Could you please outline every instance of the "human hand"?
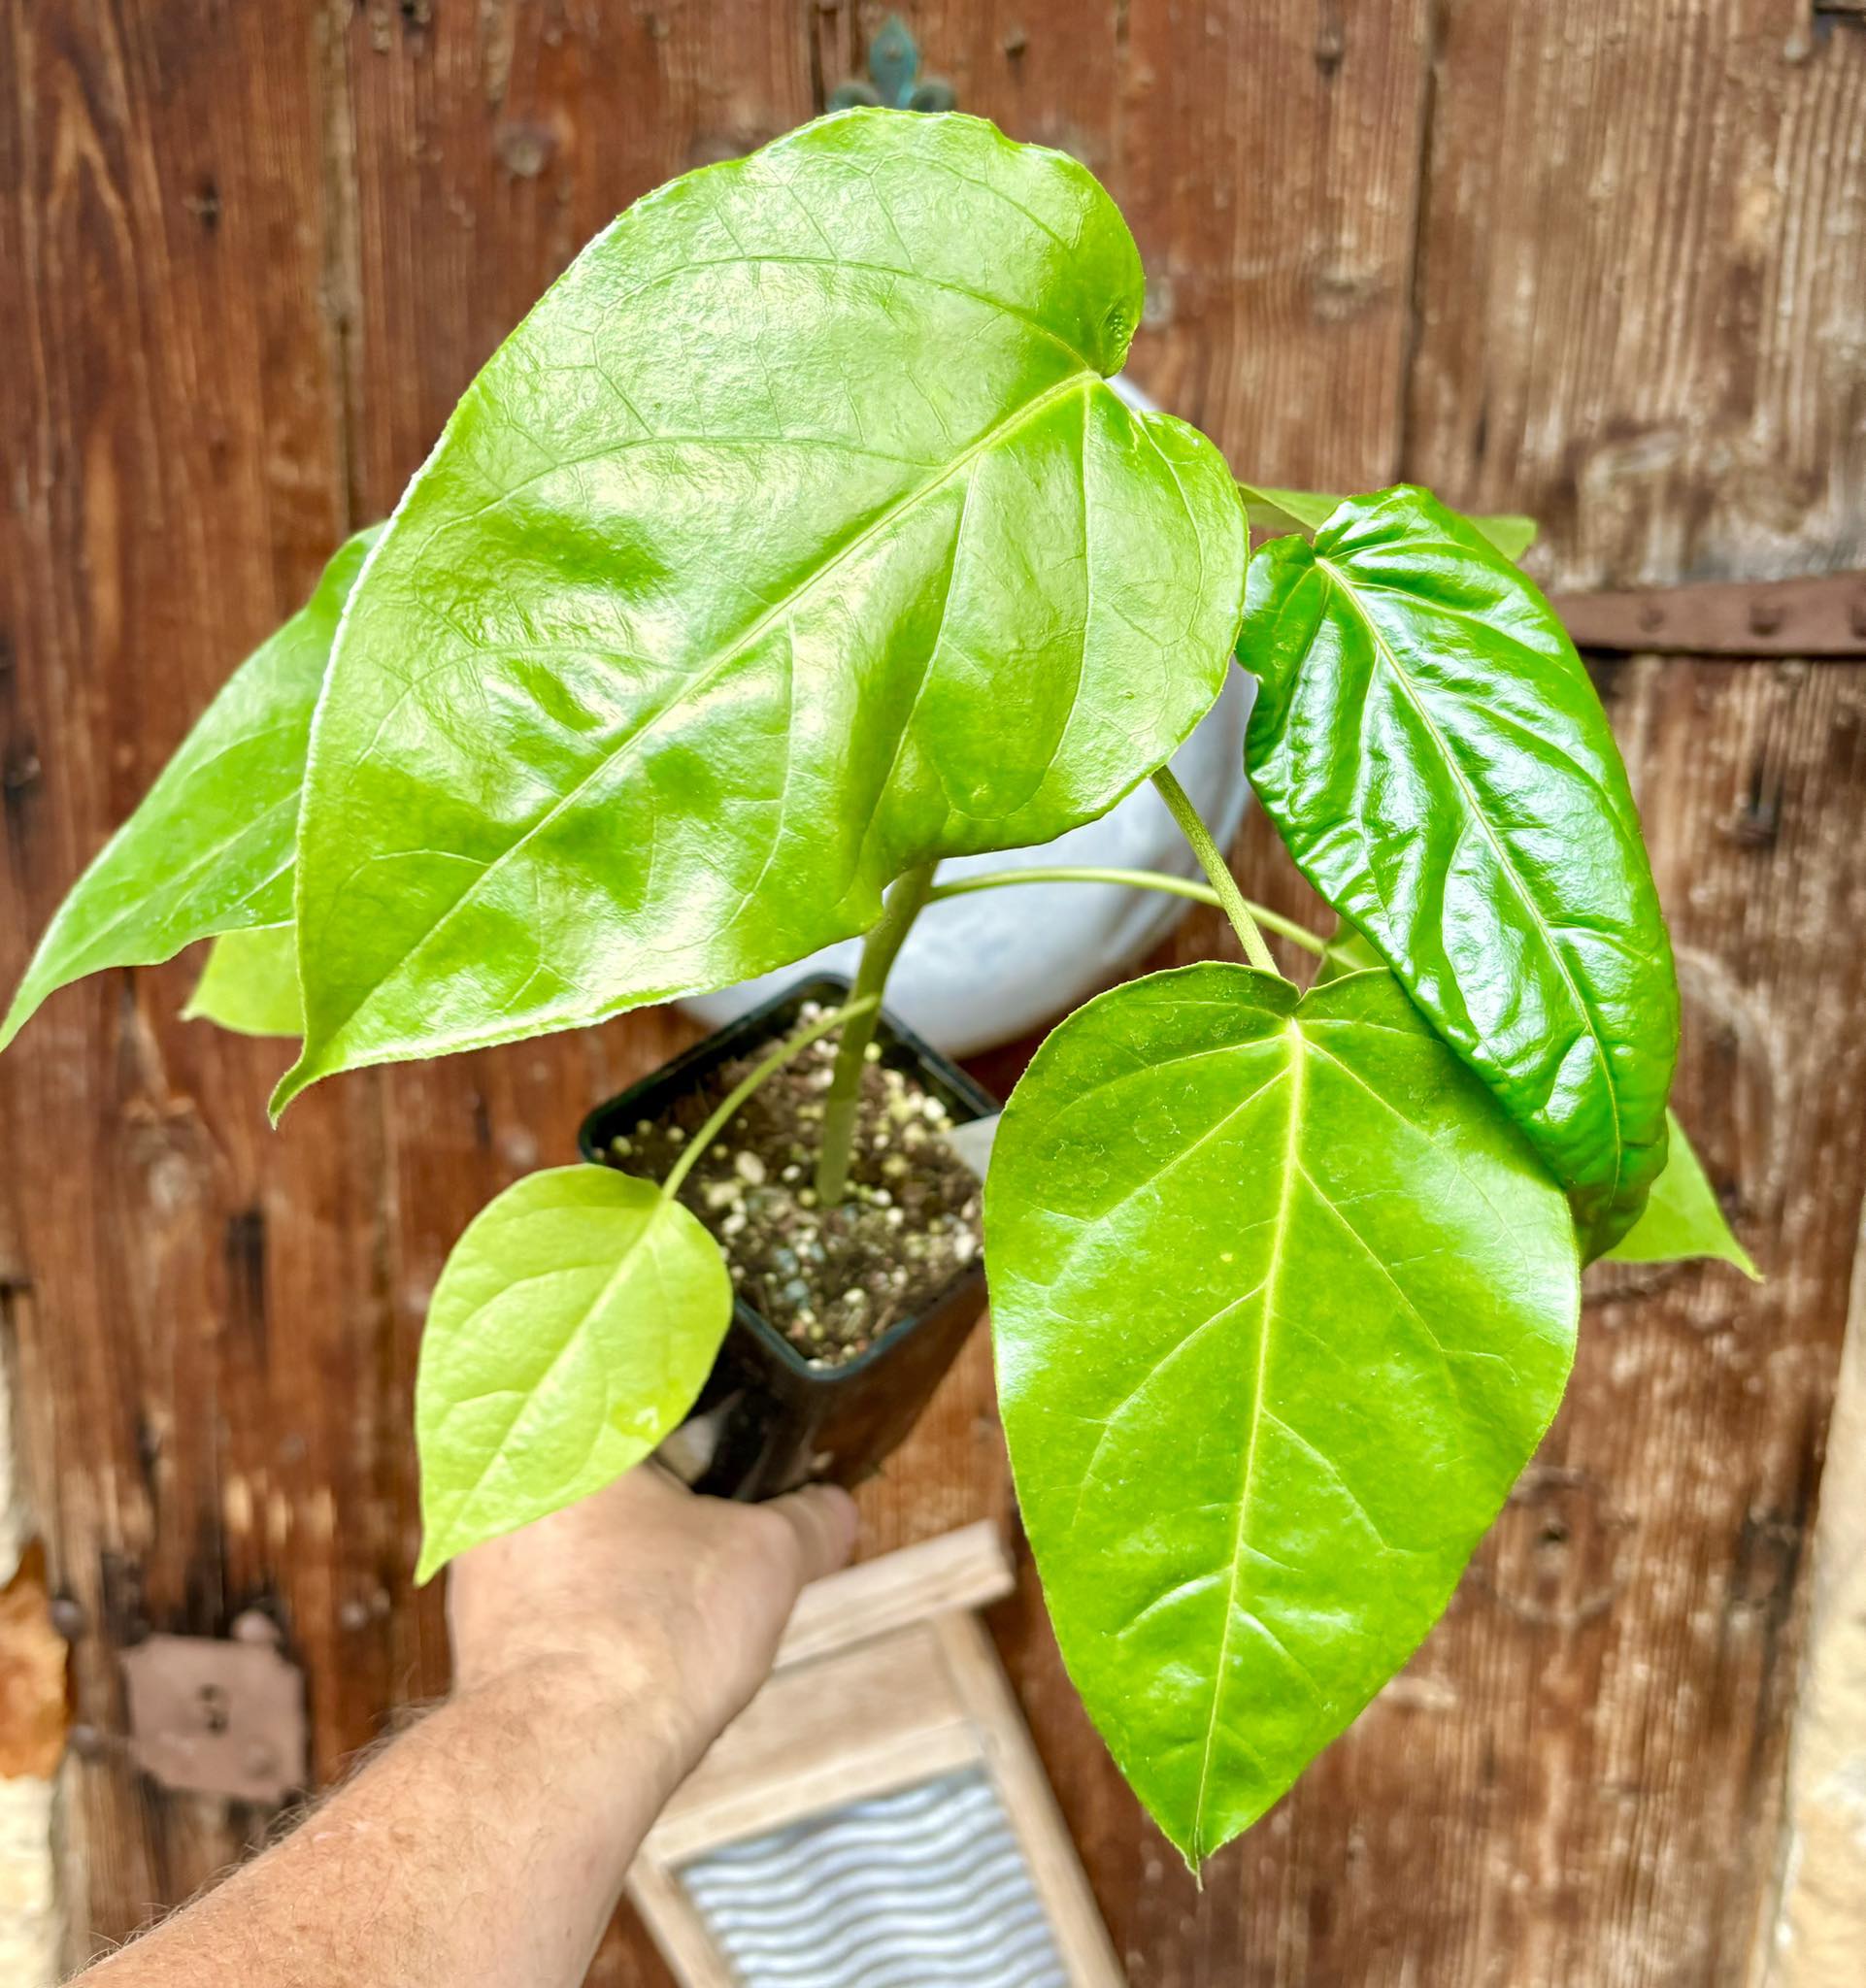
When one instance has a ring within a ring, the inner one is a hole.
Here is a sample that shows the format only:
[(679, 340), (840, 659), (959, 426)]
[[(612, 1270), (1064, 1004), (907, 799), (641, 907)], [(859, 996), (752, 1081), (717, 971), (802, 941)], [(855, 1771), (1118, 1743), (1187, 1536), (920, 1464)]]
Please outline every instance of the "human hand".
[[(764, 1680), (800, 1588), (843, 1564), (853, 1544), (856, 1521), (852, 1500), (834, 1486), (812, 1486), (763, 1505), (745, 1505), (695, 1496), (650, 1462), (578, 1504), (462, 1554), (450, 1570), (448, 1602), (456, 1697), (533, 1687), (564, 1702), (580, 1719), (619, 1711), (632, 1745), (654, 1741), (672, 1788)], [(583, 1728), (592, 1740), (604, 1728)]]

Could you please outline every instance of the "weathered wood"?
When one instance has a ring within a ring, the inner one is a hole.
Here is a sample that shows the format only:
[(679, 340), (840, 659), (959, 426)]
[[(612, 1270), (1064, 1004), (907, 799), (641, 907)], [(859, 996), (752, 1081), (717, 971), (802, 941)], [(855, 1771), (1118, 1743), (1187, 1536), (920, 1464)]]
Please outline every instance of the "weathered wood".
[(1556, 7), (1449, 0), (1434, 53), (1430, 160), (1421, 204), (1417, 346), (1408, 383), (1406, 470), (1468, 508), (1526, 510), (1545, 523), (1536, 568), (1568, 589), (1774, 577), (1866, 566), (1866, 373), (1859, 353), (1866, 269), (1866, 37), (1847, 26), (1818, 30), (1801, 0), (1600, 0)]
[[(42, 7), (15, 0), (4, 16), (0, 227), (9, 303), (8, 363), (0, 372), (8, 484), (0, 743), (5, 845), (0, 974), (11, 985), (60, 893), (129, 809), (232, 664), (304, 595), (343, 524), (329, 342), (321, 315), (317, 22), (306, 9)], [(146, 1624), (213, 1633), (241, 1602), (284, 1596), (301, 1645), (335, 1651), (341, 1570), (329, 1516), (368, 1451), (353, 1424), (377, 1309), (371, 1255), (381, 1191), (369, 1088), (320, 1101), (291, 1139), (272, 1140), (259, 1109), (272, 1052), (175, 1022), (187, 969), (107, 978), (53, 1001), (0, 1075), (5, 1150), (0, 1278), (19, 1354), (21, 1402), (53, 1573), (90, 1623), (73, 1652), (78, 1719), (95, 1735), (122, 1731), (116, 1650)], [(144, 1792), (109, 1753), (79, 1768), (70, 1830), (91, 1882), (75, 1922), (113, 1938), (203, 1880), (249, 1838), (255, 1818)], [(331, 1662), (314, 1687), (328, 1702), (340, 1666)]]
[[(1684, 967), (1688, 1039), (1680, 1104), (1771, 1283), (1756, 1294), (1720, 1270), (1601, 1273), (1571, 1403), (1443, 1626), (1409, 1672), (1271, 1818), (1193, 1886), (1108, 1764), (1061, 1671), (1029, 1570), (990, 1619), (1118, 1949), (1148, 1988), (1397, 1988), (1403, 1982), (1717, 1988), (1741, 1975), (1771, 1867), (1802, 1566), (1866, 1159), (1857, 1142), (1866, 868), (1853, 845), (1866, 787), (1866, 673), (1855, 666), (1638, 661), (1603, 678), (1640, 789)], [(1866, 565), (1861, 303), (1866, 266), (1866, 37), (1784, 0), (1255, 6), (929, 0), (911, 19), (963, 106), (1087, 158), (1130, 213), (1152, 283), (1133, 372), (1260, 479), (1327, 487), (1418, 475), (1456, 501), (1547, 519), (1540, 571), (1575, 588)], [(797, 122), (859, 59), (878, 7), (287, 0), (266, 8), (0, 0), (0, 256), (14, 307), (0, 394), (9, 509), (0, 543), (0, 980), (231, 665), (300, 595), (345, 527), (386, 510), (475, 368), (583, 239), (649, 184)], [(446, 1675), (436, 1595), (410, 1596), (416, 1505), (408, 1412), (420, 1316), (448, 1245), (477, 1205), (520, 1171), (569, 1155), (580, 1112), (691, 1033), (672, 1015), (318, 1087), (270, 1135), (260, 1109), (280, 1052), (174, 1022), (186, 967), (61, 994), (0, 1069), (0, 1272), (51, 1569), (92, 1624), (74, 1648), (77, 1721), (100, 1737), (77, 1775), (78, 1921), (114, 1938), (217, 1868), (263, 1820), (138, 1786), (122, 1765), (116, 1650), (146, 1627), (217, 1634), (250, 1601), (272, 1608), (308, 1673), (318, 1775)], [(983, 1338), (971, 1343), (913, 1443), (863, 1499), (871, 1552), (1011, 1511)], [(1252, 894), (1310, 916), (1314, 903), (1254, 815), (1236, 854)], [(624, 1923), (594, 1978), (662, 1988), (666, 1971)], [(1235, 949), (1200, 911), (1161, 958)]]

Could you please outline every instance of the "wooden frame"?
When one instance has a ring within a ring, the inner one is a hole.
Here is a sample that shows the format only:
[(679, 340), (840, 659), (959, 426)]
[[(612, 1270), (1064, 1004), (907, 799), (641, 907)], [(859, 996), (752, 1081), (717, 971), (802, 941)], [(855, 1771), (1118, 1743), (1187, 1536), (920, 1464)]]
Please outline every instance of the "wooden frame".
[(824, 1811), (965, 1769), (983, 1771), (996, 1791), (1074, 1988), (1121, 1988), (1125, 1980), (995, 1649), (972, 1610), (1009, 1592), (1015, 1577), (996, 1526), (983, 1522), (846, 1571), (807, 1589), (791, 1618), (773, 1676), (684, 1784), (649, 1836), (628, 1879), (629, 1894), (683, 1988), (738, 1988), (735, 1979), (679, 1876), (679, 1867), (710, 1851)]

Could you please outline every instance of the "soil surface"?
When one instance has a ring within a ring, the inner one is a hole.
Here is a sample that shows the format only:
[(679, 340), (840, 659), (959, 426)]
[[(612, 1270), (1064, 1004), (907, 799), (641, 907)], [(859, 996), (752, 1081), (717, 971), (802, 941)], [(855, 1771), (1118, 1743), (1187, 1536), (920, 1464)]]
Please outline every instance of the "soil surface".
[[(721, 1243), (735, 1289), (816, 1366), (834, 1367), (861, 1354), (897, 1320), (923, 1309), (976, 1261), (981, 1246), (980, 1181), (942, 1137), (951, 1122), (948, 1107), (913, 1076), (883, 1063), (870, 1045), (846, 1201), (834, 1209), (817, 1207), (813, 1176), (838, 1036), (832, 1032), (764, 1082), (704, 1152), (678, 1196)], [(721, 1065), (658, 1122), (642, 1121), (610, 1144), (612, 1164), (658, 1182), (716, 1106), (773, 1045), (764, 1042), (746, 1057)], [(824, 1010), (812, 1003), (801, 1009), (799, 1027), (820, 1018)]]

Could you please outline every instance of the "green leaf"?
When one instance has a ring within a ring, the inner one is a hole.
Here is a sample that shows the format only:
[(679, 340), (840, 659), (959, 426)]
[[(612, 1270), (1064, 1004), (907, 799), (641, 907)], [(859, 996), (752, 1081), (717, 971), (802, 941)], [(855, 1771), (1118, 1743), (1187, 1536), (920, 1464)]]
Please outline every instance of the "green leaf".
[(1564, 1201), (1526, 1144), (1384, 972), (1352, 976), (1308, 993), (1246, 968), (1212, 962), (1116, 987), (1066, 1020), (1041, 1047), (1005, 1111), (985, 1190), (985, 1232), (1000, 1398), (1022, 1511), (1067, 1667), (1118, 1764), (1164, 1830), (1194, 1864), (1259, 1817), (1403, 1663), (1446, 1606), (1467, 1558), (1549, 1423), (1572, 1359), (1579, 1302), (1575, 1241)]
[(1322, 982), (1341, 978), (1352, 973), (1377, 970), (1385, 971), (1384, 962), (1364, 937), (1344, 920), (1324, 950), (1317, 977)]
[[(1240, 484), (1251, 530), (1276, 534), (1294, 532), (1313, 538), (1345, 500), (1342, 496)], [(1518, 514), (1494, 514), (1467, 519), (1504, 557), (1518, 562), (1534, 542), (1538, 531), (1537, 520)]]
[(0, 1026), (2, 1050), (50, 993), (94, 971), (162, 962), (204, 936), (280, 922), (290, 917), (292, 848), (311, 721), (338, 619), (376, 533), (374, 527), (350, 539), (331, 560), (309, 603), (248, 659), (220, 691), (138, 808), (85, 872), (54, 916)]
[(1130, 413), (1108, 385), (1142, 309), (1141, 263), (1118, 211), (1082, 166), (965, 117), (858, 111), (820, 120), (749, 157), (693, 173), (635, 205), (588, 248), (474, 382), (399, 507), (348, 617), (318, 716), (301, 834), (298, 917), (308, 1025), (304, 1056), (276, 1102), (333, 1070), (509, 1041), (762, 973), (873, 923), (886, 883), (926, 859), (1045, 841), (1105, 811), (1166, 758), (1216, 698), (1241, 612), (1246, 532), (1236, 487), (1216, 449), (1183, 423)]
[(1248, 730), (1247, 758), (1254, 789), (1309, 880), (1374, 944), (1443, 1035), (1483, 1078), (1567, 1189), (1588, 1255), (1600, 1253), (1630, 1227), (1665, 1159), (1665, 1107), (1677, 1051), (1678, 1004), (1671, 952), (1624, 769), (1594, 688), (1560, 624), (1539, 592), (1467, 524), (1421, 491), (1404, 487), (1345, 504), (1312, 545), (1295, 536), (1267, 544), (1252, 560), (1241, 657), (1263, 682)]
[(185, 1019), (207, 1019), (225, 1029), (248, 1036), (295, 1038), (302, 1035), (302, 1009), (297, 980), (294, 927), (287, 923), (224, 933), (213, 942), (206, 964), (182, 1017)]
[(1473, 517), (1469, 520), (1496, 550), (1513, 563), (1518, 563), (1534, 543), (1538, 533), (1537, 520), (1518, 514), (1498, 514)]
[(1636, 1224), (1605, 1254), (1609, 1260), (1632, 1263), (1659, 1263), (1701, 1257), (1714, 1258), (1732, 1265), (1756, 1283), (1763, 1279), (1753, 1261), (1732, 1232), (1716, 1197), (1676, 1113), (1669, 1112), (1668, 1159)]
[(1272, 487), (1240, 484), (1240, 493), (1246, 505), (1249, 526), (1254, 531), (1272, 533), (1296, 532), (1311, 536), (1321, 527), (1343, 500), (1340, 496)]
[(517, 1528), (598, 1489), (645, 1457), (683, 1419), (706, 1379), (732, 1311), (731, 1284), (716, 1242), (693, 1215), (650, 1181), (586, 1164), (535, 1173), (504, 1191), (473, 1220), (450, 1255), (432, 1301), (420, 1353), (415, 1407), (424, 1534), (417, 1579), (424, 1582), (448, 1560), (482, 1541)]

